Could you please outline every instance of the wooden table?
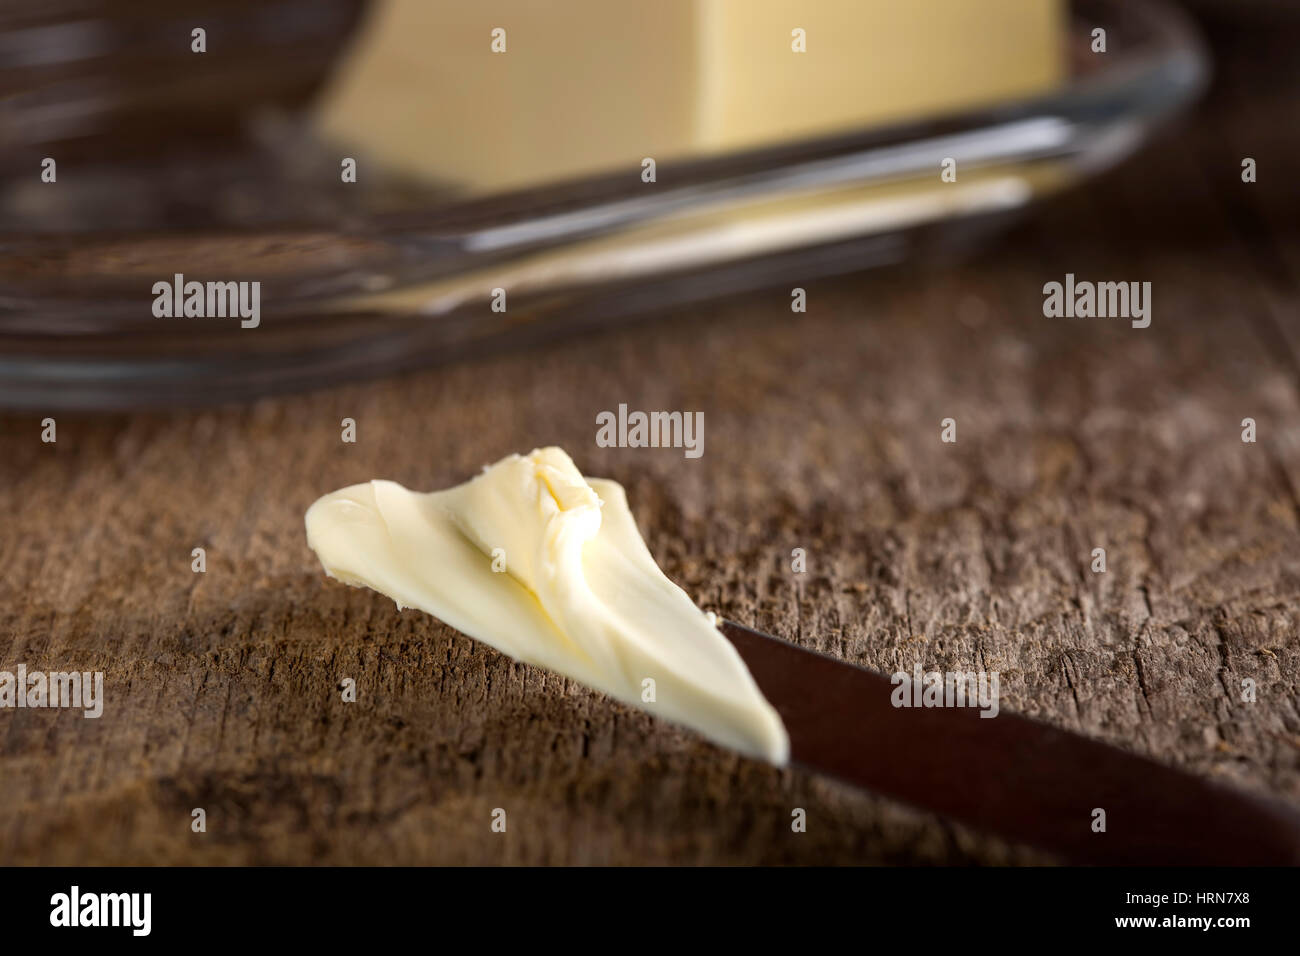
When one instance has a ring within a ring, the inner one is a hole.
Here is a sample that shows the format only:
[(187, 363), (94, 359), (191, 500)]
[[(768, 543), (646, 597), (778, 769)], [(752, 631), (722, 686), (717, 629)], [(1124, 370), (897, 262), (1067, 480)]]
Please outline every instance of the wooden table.
[[(800, 771), (770, 769), (466, 639), (430, 617), (325, 579), (304, 541), (302, 512), (321, 492), (380, 475), (426, 490), (454, 484), (506, 453), (559, 443), (587, 473), (621, 480), (656, 559), (706, 609), (874, 669), (998, 670), (1005, 706), (1192, 770), (1300, 803), (1300, 417), (1300, 189), (1291, 41), (1265, 24), (1257, 33), (1220, 35), (1228, 59), (1209, 104), (1138, 160), (1057, 202), (976, 258), (810, 283), (808, 314), (791, 315), (787, 288), (754, 293), (625, 329), (385, 381), (217, 410), (106, 417), (58, 415), (57, 444), (40, 442), (40, 414), (0, 417), (0, 668), (104, 670), (107, 701), (100, 720), (56, 710), (0, 711), (0, 863), (938, 863), (1032, 861), (1039, 856)], [(1142, 331), (1121, 320), (1044, 318), (1042, 285), (1065, 276), (1153, 282), (1153, 324)], [(597, 448), (594, 416), (625, 401), (631, 408), (703, 410), (706, 453)], [(1258, 159), (1260, 182), (1240, 182), (1241, 157)], [(339, 440), (343, 417), (357, 420), (357, 444)], [(956, 419), (958, 442), (940, 442), (940, 421)], [(807, 810), (807, 833), (790, 832), (794, 807)], [(807, 573), (789, 570), (795, 547), (807, 549)], [(1107, 573), (1091, 572), (1093, 548), (1106, 548)], [(507, 810), (507, 833), (492, 832), (493, 808)], [(190, 570), (194, 547), (206, 549), (206, 573)], [(339, 683), (354, 678), (359, 699), (345, 704)], [(1257, 421), (1258, 442), (1242, 443), (1245, 417)], [(191, 830), (193, 809), (206, 810), (206, 832)], [(1257, 682), (1257, 702), (1242, 701), (1244, 679)]]

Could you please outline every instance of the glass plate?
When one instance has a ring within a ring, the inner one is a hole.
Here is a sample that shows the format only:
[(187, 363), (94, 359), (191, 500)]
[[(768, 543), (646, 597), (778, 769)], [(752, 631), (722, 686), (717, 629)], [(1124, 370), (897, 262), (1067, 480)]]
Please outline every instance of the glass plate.
[[(678, 164), (652, 195), (626, 172), (521, 192), (464, 199), (399, 179), (367, 177), (365, 188), (342, 190), (313, 184), (338, 182), (338, 153), (316, 144), (290, 110), (314, 85), (303, 74), (277, 75), (277, 98), (235, 150), (197, 147), (183, 159), (107, 155), (89, 141), (74, 184), (43, 192), (30, 173), (0, 185), (0, 404), (13, 409), (108, 409), (233, 401), (434, 363), (494, 348), (519, 345), (737, 291), (876, 266), (981, 240), (1035, 201), (1126, 158), (1167, 117), (1198, 94), (1208, 73), (1201, 45), (1179, 12), (1153, 0), (1076, 0), (1071, 9), (1068, 82), (1049, 96), (931, 121)], [(157, 319), (151, 313), (153, 282), (192, 269), (198, 261), (213, 275), (257, 277), (261, 283), (260, 324), (243, 329), (238, 319)], [(358, 12), (355, 0), (320, 0), (308, 49), (333, 53)], [(941, 183), (936, 172), (944, 156), (962, 157), (959, 183)], [(1109, 53), (1091, 53), (1091, 30), (1106, 28)], [(13, 65), (15, 46), (0, 37), (0, 68)], [(492, 311), (494, 289), (508, 289), (508, 312)], [(268, 41), (285, 41), (272, 17), (264, 25)], [(18, 59), (42, 58), (29, 41)], [(46, 26), (19, 24), (34, 37)], [(42, 102), (42, 118), (61, 113)]]

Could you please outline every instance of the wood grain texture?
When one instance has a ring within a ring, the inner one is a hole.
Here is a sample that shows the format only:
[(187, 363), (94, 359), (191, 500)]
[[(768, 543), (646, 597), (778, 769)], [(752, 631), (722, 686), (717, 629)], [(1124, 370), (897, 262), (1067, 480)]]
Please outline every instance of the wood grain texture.
[[(1276, 121), (1295, 91), (1242, 71), (1223, 73), (1211, 103), (1140, 160), (1061, 200), (975, 259), (810, 283), (808, 314), (791, 315), (785, 288), (738, 297), (636, 327), (380, 382), (212, 411), (106, 417), (58, 415), (58, 444), (40, 443), (40, 415), (0, 417), (0, 668), (104, 670), (108, 702), (99, 721), (65, 711), (0, 711), (0, 863), (982, 863), (1038, 861), (1039, 856), (799, 771), (769, 769), (471, 641), (425, 615), (326, 579), (305, 544), (301, 515), (318, 494), (376, 476), (428, 490), (461, 481), (501, 455), (555, 442), (586, 472), (622, 481), (655, 558), (705, 608), (801, 644), (880, 670), (982, 668), (1001, 672), (1004, 706), (1183, 767), (1300, 804), (1300, 326), (1300, 202), (1293, 184), (1297, 126)], [(1043, 318), (1042, 283), (1065, 276), (1153, 282), (1154, 322), (1144, 331), (1115, 320)], [(618, 406), (705, 411), (705, 455), (595, 447), (595, 415)], [(1241, 184), (1239, 161), (1256, 156), (1262, 182)], [(1108, 573), (1089, 572), (1091, 548), (1107, 548)], [(808, 832), (790, 833), (791, 808), (808, 810)], [(793, 547), (808, 550), (808, 573), (789, 571)], [(357, 444), (340, 442), (342, 417), (358, 421)], [(1241, 419), (1258, 421), (1259, 443), (1242, 444)], [(958, 420), (957, 444), (940, 442), (942, 418)], [(207, 549), (207, 573), (190, 571), (191, 548)], [(206, 808), (207, 833), (190, 832), (193, 807)], [(337, 684), (356, 679), (359, 701), (343, 703)], [(495, 807), (508, 810), (507, 834), (489, 829)], [(1241, 701), (1242, 679), (1258, 682), (1258, 702)]]

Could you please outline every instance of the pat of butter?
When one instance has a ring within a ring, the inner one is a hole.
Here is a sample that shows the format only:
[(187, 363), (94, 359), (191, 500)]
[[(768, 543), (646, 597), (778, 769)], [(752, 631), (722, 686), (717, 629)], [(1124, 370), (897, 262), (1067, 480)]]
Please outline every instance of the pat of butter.
[(391, 481), (378, 480), (338, 490), (315, 501), (306, 514), (307, 539), (328, 574), (349, 584), (372, 587), (394, 599), (400, 607), (416, 607), (515, 658), (554, 670), (626, 703), (694, 729), (718, 743), (780, 765), (788, 761), (789, 743), (782, 721), (763, 696), (736, 650), (706, 615), (658, 567), (638, 531), (621, 486), (609, 480), (585, 479), (562, 449), (548, 448), (502, 459), (468, 482), (441, 492), (415, 493)]
[(547, 3), (536, 0), (382, 0), (323, 95), (318, 117), (322, 132), (401, 171), (480, 189), (522, 186), (624, 168), (639, 169), (643, 158), (670, 159), (709, 155), (947, 113), (1045, 92), (1060, 83), (1063, 73), (1064, 13), (1062, 0), (679, 0), (642, 3), (581, 0)]

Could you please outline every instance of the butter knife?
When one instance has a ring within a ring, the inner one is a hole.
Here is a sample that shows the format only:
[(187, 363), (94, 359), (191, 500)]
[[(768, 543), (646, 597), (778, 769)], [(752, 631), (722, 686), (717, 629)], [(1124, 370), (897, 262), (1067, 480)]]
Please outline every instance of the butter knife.
[[(1044, 850), (1069, 863), (1121, 865), (1300, 865), (1300, 813), (1285, 804), (1225, 786), (1068, 731), (1006, 711), (985, 719), (972, 707), (900, 708), (890, 701), (897, 687), (890, 677), (791, 644), (731, 622), (721, 622), (722, 632), (737, 648), (765, 696), (779, 712), (789, 732), (793, 763), (1021, 844)], [(1105, 830), (1093, 829), (1097, 810), (1104, 810)]]

